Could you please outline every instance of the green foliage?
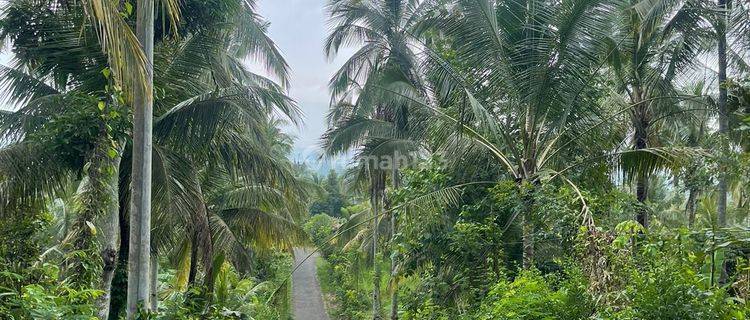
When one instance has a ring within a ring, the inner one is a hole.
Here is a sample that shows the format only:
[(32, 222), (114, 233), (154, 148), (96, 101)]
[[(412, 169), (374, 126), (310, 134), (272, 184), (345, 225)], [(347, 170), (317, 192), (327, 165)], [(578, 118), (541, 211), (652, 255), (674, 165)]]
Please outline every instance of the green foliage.
[(444, 308), (434, 303), (431, 298), (428, 298), (424, 300), (423, 299), (422, 303), (415, 307), (415, 311), (408, 310), (401, 316), (405, 320), (448, 320), (452, 318), (449, 312)]
[(37, 105), (30, 105), (26, 111), (40, 118), (27, 122), (24, 131), (28, 132), (27, 140), (38, 142), (45, 146), (48, 151), (56, 155), (59, 161), (72, 167), (82, 167), (84, 159), (95, 147), (95, 143), (105, 134), (109, 134), (112, 139), (120, 139), (124, 137), (130, 125), (129, 113), (127, 108), (118, 104), (106, 103), (96, 96), (75, 92), (47, 97)]
[[(23, 285), (19, 290), (7, 290), (10, 288), (0, 288), (4, 292), (0, 292), (0, 318), (15, 319), (96, 319), (97, 306), (95, 304), (96, 298), (100, 296), (102, 292), (94, 289), (86, 288), (78, 288), (71, 286), (65, 281), (58, 281), (60, 274), (59, 267), (51, 264), (45, 264), (40, 267), (31, 268), (37, 275), (32, 284)], [(3, 278), (24, 279), (24, 275), (7, 272), (2, 272)]]
[(722, 289), (707, 290), (703, 285), (702, 281), (692, 269), (679, 264), (675, 259), (666, 259), (662, 257), (641, 268), (631, 270), (628, 284), (623, 294), (627, 295), (630, 300), (629, 304), (625, 309), (613, 314), (615, 319), (720, 319), (733, 319), (740, 313), (735, 303), (730, 300), (726, 292)]
[(22, 285), (35, 277), (29, 273), (34, 270), (32, 267), (41, 253), (43, 241), (40, 236), (41, 232), (49, 225), (51, 218), (49, 214), (45, 213), (39, 214), (37, 209), (19, 210), (19, 211), (3, 217), (3, 221), (0, 225), (0, 271), (12, 274), (23, 274), (21, 281), (17, 279), (6, 279), (0, 276), (0, 287), (19, 289), (18, 285)]
[[(214, 300), (208, 307), (199, 297), (205, 297), (201, 287), (195, 286), (190, 288), (185, 292), (174, 291), (171, 289), (164, 292), (167, 296), (161, 303), (156, 319), (174, 320), (187, 320), (210, 319), (233, 320), (255, 319), (260, 320), (289, 320), (291, 315), (289, 290), (290, 284), (287, 279), (292, 267), (290, 255), (280, 253), (266, 257), (266, 262), (261, 265), (256, 277), (240, 276), (230, 264), (226, 262), (218, 269)], [(171, 285), (176, 282), (175, 274), (170, 271), (161, 276), (162, 281)]]
[[(464, 191), (475, 201), (463, 203), (460, 208), (430, 208), (425, 210), (415, 209), (399, 210), (400, 224), (398, 253), (405, 258), (402, 263), (402, 273), (406, 276), (413, 276), (421, 279), (414, 289), (404, 292), (404, 308), (413, 315), (426, 307), (422, 303), (428, 299), (442, 306), (469, 308), (483, 297), (489, 289), (489, 282), (497, 280), (508, 258), (505, 253), (509, 247), (503, 242), (506, 238), (502, 232), (504, 220), (511, 215), (510, 206), (506, 208), (495, 203), (484, 185)], [(405, 170), (403, 176), (403, 186), (391, 194), (395, 205), (413, 200), (417, 196), (431, 192), (449, 184), (450, 178), (436, 160), (421, 164), (419, 168)]]
[(349, 252), (338, 252), (331, 255), (324, 259), (323, 262), (318, 264), (318, 276), (325, 294), (329, 295), (332, 299), (332, 303), (328, 311), (334, 319), (347, 320), (354, 320), (367, 318), (367, 315), (372, 312), (369, 310), (370, 304), (368, 296), (372, 289), (371, 282), (371, 272), (362, 269), (357, 265), (358, 261), (358, 252)]
[(321, 251), (324, 257), (330, 256), (335, 250), (332, 237), (342, 223), (338, 219), (331, 217), (324, 213), (320, 213), (312, 216), (304, 225), (304, 229), (310, 236), (313, 242)]
[(331, 216), (336, 217), (341, 217), (341, 210), (345, 207), (349, 205), (346, 196), (341, 191), (341, 186), (342, 181), (335, 170), (330, 170), (323, 185), (324, 194), (322, 194), (320, 198), (312, 203), (309, 211), (311, 215), (315, 215), (323, 213), (326, 213)]
[[(330, 80), (332, 106), (322, 146), (327, 155), (354, 151), (359, 162), (342, 178), (333, 170), (324, 178), (300, 178), (287, 158), (293, 144), (278, 117), (298, 123), (299, 110), (287, 93), (288, 66), (267, 33), (268, 25), (255, 11), (256, 1), (183, 1), (178, 26), (172, 0), (157, 9), (154, 63), (153, 247), (160, 256), (159, 310), (142, 318), (175, 319), (288, 319), (291, 258), (284, 251), (311, 239), (323, 254), (318, 274), (338, 319), (371, 318), (371, 292), (380, 285), (382, 297), (394, 290), (403, 320), (486, 319), (744, 319), (748, 317), (750, 184), (750, 86), (747, 78), (748, 4), (736, 0), (727, 11), (703, 1), (505, 1), (501, 0), (441, 1), (330, 0), (327, 7), (332, 29), (324, 47), (331, 58), (349, 44), (359, 46)], [(0, 38), (15, 55), (14, 67), (0, 66), (1, 97), (19, 108), (0, 112), (0, 319), (93, 319), (102, 269), (100, 237), (118, 238), (97, 225), (106, 213), (118, 213), (125, 222), (129, 192), (129, 156), (140, 151), (127, 148), (131, 119), (128, 99), (143, 72), (128, 24), (135, 22), (134, 2), (10, 0), (0, 19)], [(729, 37), (730, 79), (709, 87), (691, 76), (708, 52), (713, 52), (717, 35)], [(726, 181), (729, 188), (729, 227), (719, 224), (716, 181)], [(70, 203), (57, 231), (44, 207), (61, 201)], [(370, 165), (402, 152), (409, 165), (372, 171)], [(281, 84), (251, 72), (241, 63), (250, 57), (262, 63)], [(122, 303), (127, 261), (119, 261), (114, 304)], [(363, 190), (370, 203), (342, 191), (344, 180)], [(715, 132), (715, 120), (729, 117), (727, 131)], [(713, 101), (718, 88), (729, 90), (729, 101)], [(377, 270), (387, 270), (392, 258), (395, 273), (381, 279)], [(384, 216), (370, 219), (382, 204)], [(109, 188), (119, 184), (119, 200)], [(118, 173), (113, 164), (125, 160)], [(306, 212), (312, 217), (300, 228)]]
[(93, 303), (98, 296), (101, 295), (101, 291), (90, 289), (75, 289), (67, 287), (59, 287), (52, 291), (50, 287), (46, 287), (36, 284), (26, 286), (22, 294), (22, 309), (28, 312), (29, 316), (34, 319), (96, 319), (97, 306)]
[(683, 240), (667, 237), (653, 237), (646, 243), (639, 244), (639, 250), (634, 254), (621, 255), (619, 265), (614, 276), (623, 279), (622, 285), (615, 294), (621, 296), (620, 307), (610, 306), (601, 310), (601, 314), (614, 319), (745, 319), (749, 310), (744, 302), (732, 298), (726, 287), (710, 286), (705, 280), (705, 276), (700, 274), (697, 267), (703, 264), (703, 260), (695, 258), (703, 255), (690, 250), (695, 244), (688, 239)]
[(511, 282), (502, 281), (497, 283), (488, 294), (475, 318), (480, 319), (524, 320), (541, 319), (587, 319), (592, 315), (594, 304), (591, 298), (586, 291), (586, 285), (583, 275), (578, 271), (572, 271), (564, 276), (564, 279), (556, 279), (552, 275), (545, 277), (535, 270), (524, 270)]

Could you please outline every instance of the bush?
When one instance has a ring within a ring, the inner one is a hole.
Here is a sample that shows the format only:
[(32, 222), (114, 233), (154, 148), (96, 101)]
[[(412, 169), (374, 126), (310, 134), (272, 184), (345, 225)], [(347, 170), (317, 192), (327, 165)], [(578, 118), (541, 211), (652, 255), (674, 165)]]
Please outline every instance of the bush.
[(342, 252), (333, 254), (326, 259), (328, 263), (320, 264), (323, 269), (319, 270), (319, 274), (326, 274), (320, 277), (320, 281), (326, 283), (322, 285), (328, 289), (335, 299), (335, 305), (330, 311), (335, 319), (346, 320), (354, 320), (367, 318), (367, 315), (370, 310), (370, 304), (367, 293), (372, 290), (370, 286), (371, 274), (357, 269), (356, 262), (356, 252)]
[(704, 281), (690, 268), (680, 264), (674, 259), (664, 257), (637, 269), (630, 270), (629, 282), (624, 293), (628, 298), (629, 303), (624, 309), (617, 312), (612, 312), (609, 316), (615, 319), (643, 319), (704, 320), (745, 319), (745, 314), (741, 307), (731, 299), (723, 288), (704, 288)]
[(582, 275), (578, 272), (570, 272), (565, 279), (558, 280), (551, 276), (545, 277), (535, 270), (530, 271), (522, 271), (512, 282), (500, 281), (492, 289), (483, 303), (476, 318), (489, 320), (494, 319), (519, 320), (558, 319), (585, 319), (591, 316), (594, 310), (593, 303), (590, 297), (585, 291), (585, 282)]
[[(212, 304), (207, 309), (204, 300), (205, 295), (200, 286), (193, 286), (185, 292), (176, 288), (170, 288), (161, 292), (168, 296), (160, 302), (159, 312), (156, 318), (165, 320), (210, 319), (228, 320), (232, 319), (279, 320), (289, 320), (290, 283), (287, 277), (291, 273), (292, 263), (291, 254), (277, 252), (265, 256), (254, 277), (240, 275), (229, 262), (225, 262), (220, 265), (217, 273)], [(170, 269), (163, 273), (164, 277), (163, 282), (172, 286), (175, 282), (175, 274)]]
[[(0, 319), (96, 319), (96, 313), (98, 309), (95, 304), (96, 298), (102, 294), (100, 290), (72, 288), (66, 281), (58, 282), (59, 276), (59, 269), (56, 265), (46, 264), (35, 270), (42, 274), (36, 283), (22, 286), (18, 292), (8, 288), (3, 288), (2, 299), (0, 305)], [(3, 277), (14, 277), (10, 272), (3, 272)], [(15, 275), (16, 279), (23, 276)]]
[(312, 216), (304, 225), (304, 229), (310, 236), (314, 244), (319, 248), (324, 257), (327, 257), (335, 251), (328, 241), (338, 227), (339, 223), (339, 220), (323, 213)]

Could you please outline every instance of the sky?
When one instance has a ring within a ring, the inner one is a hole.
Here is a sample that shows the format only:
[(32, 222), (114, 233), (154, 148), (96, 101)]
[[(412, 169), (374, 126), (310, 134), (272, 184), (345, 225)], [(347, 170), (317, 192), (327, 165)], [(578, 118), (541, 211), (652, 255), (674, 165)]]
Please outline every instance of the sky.
[[(323, 52), (324, 42), (328, 29), (325, 6), (326, 0), (258, 0), (258, 13), (271, 23), (269, 30), (270, 37), (276, 42), (291, 68), (291, 83), (289, 95), (298, 103), (305, 116), (303, 124), (298, 128), (293, 127), (285, 128), (285, 131), (297, 137), (294, 148), (294, 158), (313, 164), (319, 153), (318, 145), (320, 136), (326, 130), (325, 117), (329, 103), (329, 96), (327, 86), (328, 81), (337, 69), (354, 50), (350, 49), (343, 49), (335, 60), (329, 61)], [(0, 63), (7, 64), (11, 57), (5, 49), (0, 55)], [(252, 61), (248, 61), (251, 70), (265, 74), (261, 67), (256, 66)], [(346, 160), (336, 160), (341, 163)]]
[(291, 69), (291, 79), (290, 96), (296, 100), (305, 115), (304, 124), (299, 128), (287, 128), (287, 132), (296, 136), (295, 153), (299, 156), (307, 158), (317, 154), (319, 138), (326, 128), (325, 118), (329, 104), (328, 80), (355, 49), (343, 49), (335, 60), (329, 61), (325, 56), (323, 49), (325, 39), (329, 31), (325, 7), (326, 0), (259, 0), (258, 5), (258, 13), (271, 23), (269, 29), (269, 34), (281, 50)]

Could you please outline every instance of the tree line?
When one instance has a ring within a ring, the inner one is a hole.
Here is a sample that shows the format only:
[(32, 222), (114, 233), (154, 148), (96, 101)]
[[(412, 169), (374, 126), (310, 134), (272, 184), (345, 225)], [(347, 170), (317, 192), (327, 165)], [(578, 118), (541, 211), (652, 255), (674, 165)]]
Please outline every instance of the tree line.
[[(626, 287), (613, 285), (615, 259), (627, 260), (638, 271), (642, 250), (677, 233), (696, 238), (709, 264), (693, 262), (693, 272), (704, 271), (710, 286), (737, 284), (746, 252), (747, 213), (744, 170), (746, 153), (748, 17), (748, 4), (738, 1), (594, 1), (438, 0), (368, 1), (330, 0), (327, 6), (331, 27), (325, 48), (326, 55), (335, 57), (344, 46), (356, 49), (330, 80), (331, 102), (328, 127), (321, 144), (328, 155), (353, 152), (356, 157), (347, 175), (353, 188), (368, 198), (368, 218), (346, 217), (331, 241), (319, 245), (339, 248), (326, 254), (333, 265), (353, 263), (366, 256), (372, 278), (369, 318), (383, 318), (383, 292), (389, 292), (390, 320), (404, 313), (415, 319), (416, 309), (432, 307), (413, 301), (406, 313), (398, 297), (417, 295), (438, 305), (449, 304), (448, 315), (472, 315), (484, 295), (492, 294), (488, 284), (467, 283), (495, 268), (492, 279), (515, 278), (533, 269), (563, 268), (561, 259), (573, 259), (590, 276), (588, 286), (601, 309), (587, 316), (602, 316), (604, 308), (626, 308), (627, 304), (600, 300)], [(495, 231), (473, 240), (448, 237), (468, 224)], [(381, 165), (368, 159), (395, 159), (399, 153), (417, 160), (407, 165)], [(382, 290), (382, 260), (391, 260), (386, 291)], [(461, 239), (477, 246), (462, 253), (439, 245), (465, 245)], [(413, 288), (412, 279), (427, 287), (437, 282), (454, 290), (431, 287)], [(349, 256), (352, 240), (360, 247), (360, 259)], [(609, 251), (630, 249), (633, 262)], [(629, 249), (615, 245), (628, 234)], [(525, 317), (494, 314), (494, 318), (521, 319)], [(410, 281), (409, 288), (399, 289), (399, 281)], [(657, 259), (669, 260), (666, 248)], [(350, 227), (361, 232), (347, 238)], [(612, 288), (596, 288), (602, 282)], [(336, 282), (347, 283), (343, 274)]]
[[(267, 32), (268, 22), (258, 15), (254, 1), (125, 1), (16, 1), (6, 2), (0, 22), (0, 37), (14, 57), (10, 65), (1, 67), (0, 74), (4, 101), (14, 108), (0, 111), (0, 218), (3, 224), (1, 317), (15, 319), (39, 318), (132, 319), (156, 316), (161, 305), (167, 316), (190, 318), (216, 317), (232, 300), (246, 309), (252, 299), (270, 298), (283, 284), (280, 268), (289, 258), (276, 255), (307, 239), (299, 223), (306, 212), (308, 200), (317, 190), (287, 158), (293, 140), (279, 129), (286, 123), (300, 124), (301, 111), (287, 93), (290, 69)], [(248, 57), (260, 61), (273, 79), (249, 71), (244, 62)], [(233, 274), (254, 275), (253, 281), (230, 278)], [(174, 295), (165, 296), (165, 285), (174, 286)], [(245, 298), (229, 296), (229, 290), (237, 290)], [(159, 283), (165, 275), (175, 282)], [(273, 289), (263, 279), (276, 281)]]

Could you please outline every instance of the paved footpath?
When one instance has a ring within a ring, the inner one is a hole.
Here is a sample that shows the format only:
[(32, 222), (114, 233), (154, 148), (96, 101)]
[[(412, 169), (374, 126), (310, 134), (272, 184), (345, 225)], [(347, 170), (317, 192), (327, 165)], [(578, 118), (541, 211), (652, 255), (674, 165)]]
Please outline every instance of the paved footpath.
[[(296, 320), (329, 320), (323, 302), (321, 289), (317, 278), (316, 263), (319, 255), (316, 253), (302, 264), (292, 276), (293, 304), (294, 315)], [(302, 262), (312, 251), (312, 249), (294, 248), (295, 266)]]

